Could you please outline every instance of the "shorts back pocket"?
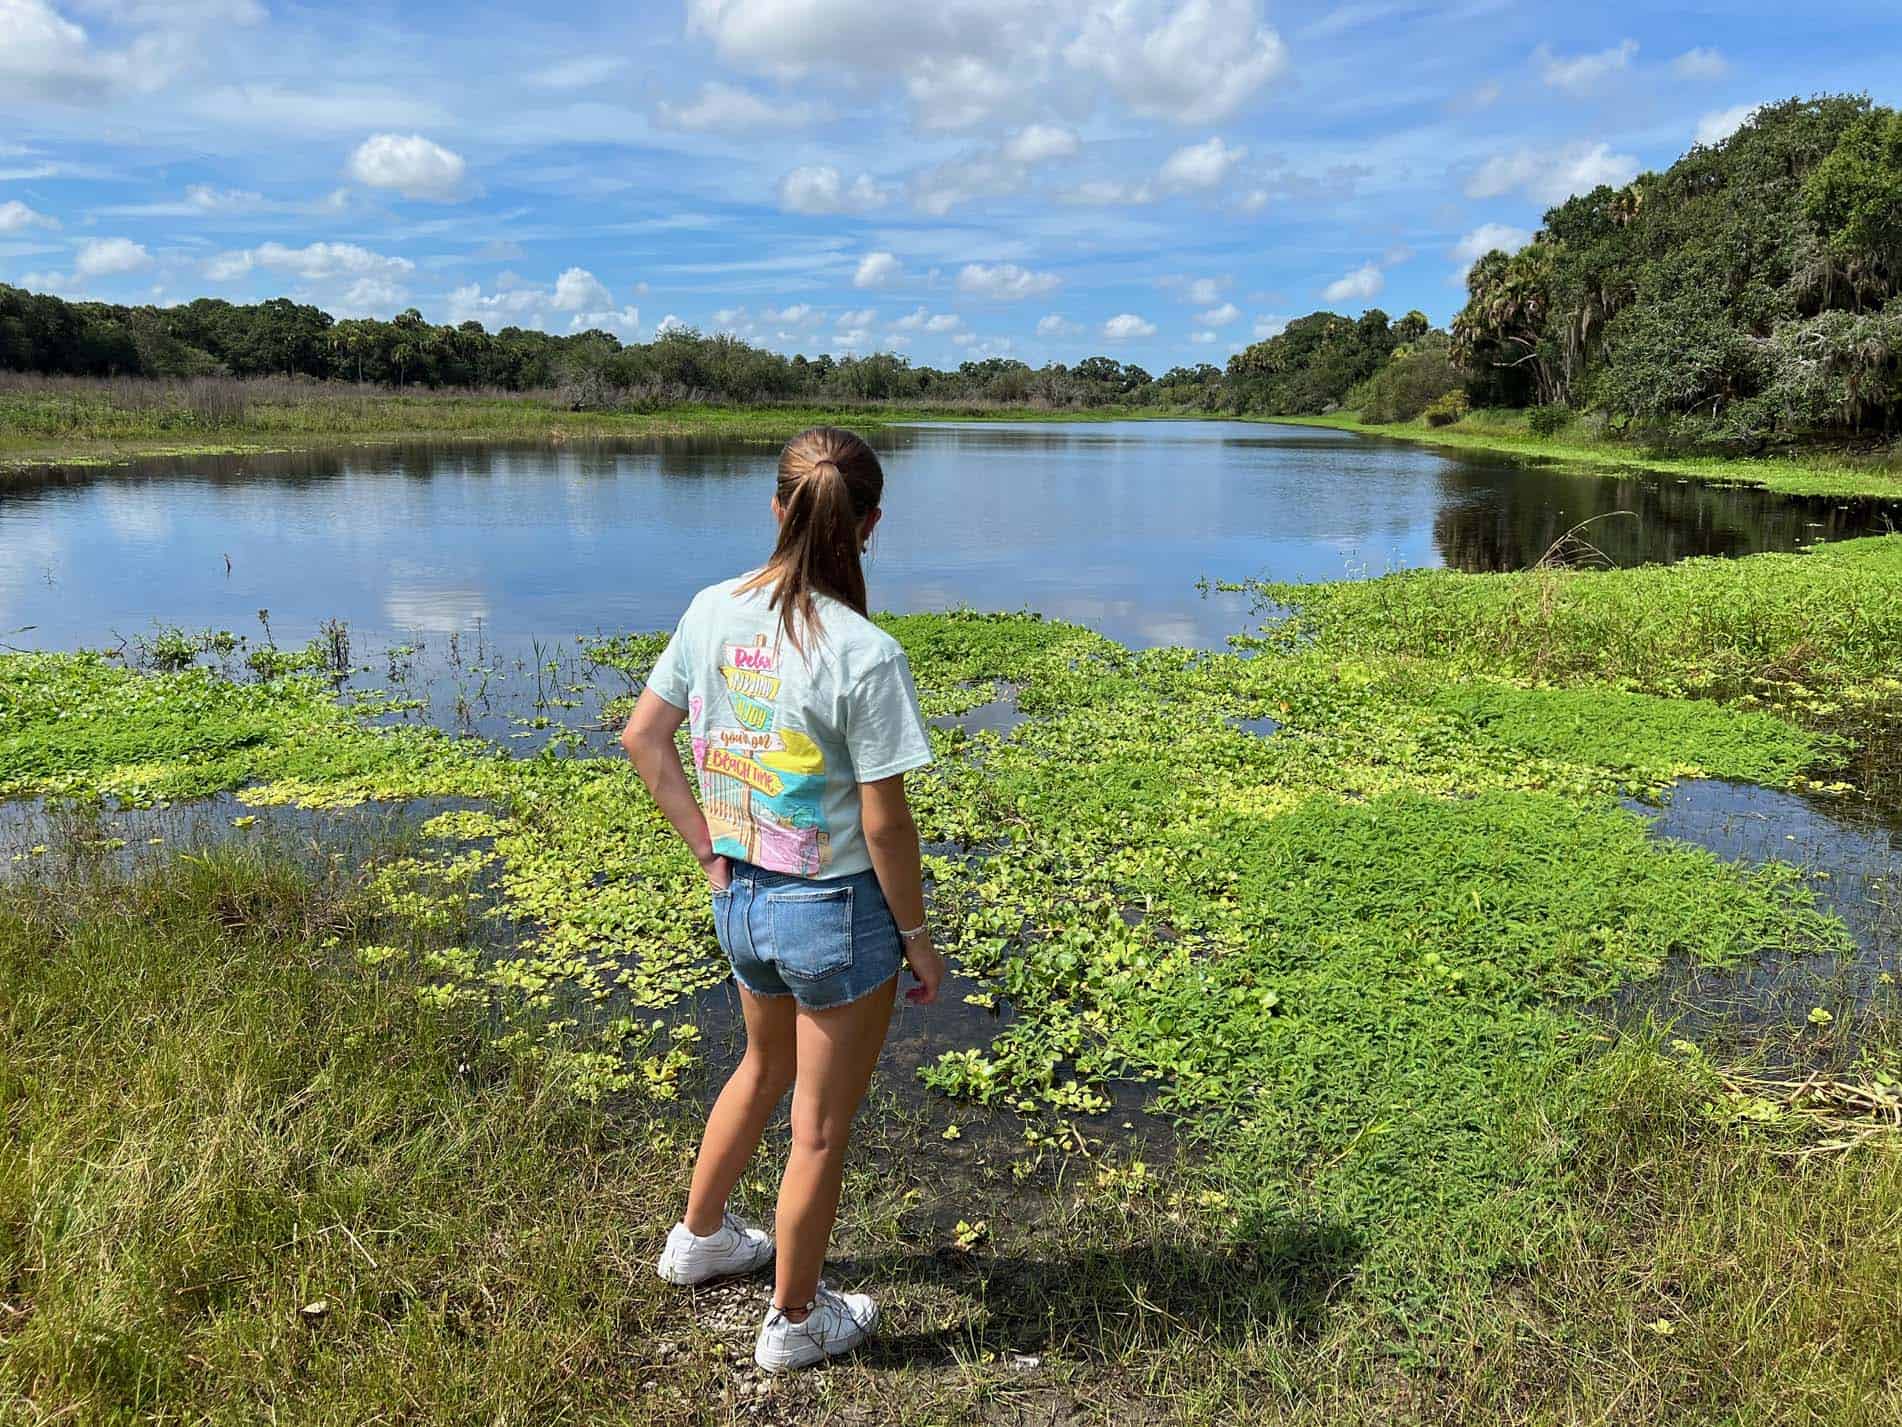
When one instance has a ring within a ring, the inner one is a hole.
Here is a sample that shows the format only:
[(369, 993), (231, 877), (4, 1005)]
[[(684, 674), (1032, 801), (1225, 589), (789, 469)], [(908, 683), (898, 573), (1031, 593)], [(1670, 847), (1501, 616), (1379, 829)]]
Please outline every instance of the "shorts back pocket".
[(847, 884), (834, 887), (785, 889), (770, 892), (767, 898), (773, 960), (782, 975), (804, 980), (819, 981), (853, 966), (853, 888)]

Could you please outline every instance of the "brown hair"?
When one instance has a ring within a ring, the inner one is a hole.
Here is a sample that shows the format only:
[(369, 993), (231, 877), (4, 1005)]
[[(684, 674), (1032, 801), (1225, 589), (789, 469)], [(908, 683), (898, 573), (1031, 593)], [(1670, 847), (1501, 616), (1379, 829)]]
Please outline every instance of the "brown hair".
[(879, 506), (884, 480), (879, 459), (863, 439), (848, 430), (816, 426), (790, 440), (779, 455), (777, 497), (783, 510), (776, 546), (765, 566), (740, 586), (741, 591), (772, 586), (769, 608), (779, 609), (781, 630), (795, 648), (803, 650), (799, 628), (811, 634), (821, 629), (814, 594), (830, 596), (863, 615), (868, 613), (865, 581), (860, 559), (860, 531), (865, 518)]

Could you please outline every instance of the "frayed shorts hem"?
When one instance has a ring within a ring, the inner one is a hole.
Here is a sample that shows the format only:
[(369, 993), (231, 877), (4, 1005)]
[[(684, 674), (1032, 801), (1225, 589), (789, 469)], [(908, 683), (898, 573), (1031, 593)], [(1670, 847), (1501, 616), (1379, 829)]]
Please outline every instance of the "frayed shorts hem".
[(801, 998), (795, 989), (777, 990), (761, 990), (751, 985), (734, 968), (732, 973), (736, 982), (751, 995), (763, 999), (793, 999), (800, 1010), (811, 1012), (832, 1010), (852, 1005), (882, 990), (897, 980), (900, 974), (901, 968), (870, 988), (839, 1001), (834, 1001), (823, 1004), (812, 1004)]

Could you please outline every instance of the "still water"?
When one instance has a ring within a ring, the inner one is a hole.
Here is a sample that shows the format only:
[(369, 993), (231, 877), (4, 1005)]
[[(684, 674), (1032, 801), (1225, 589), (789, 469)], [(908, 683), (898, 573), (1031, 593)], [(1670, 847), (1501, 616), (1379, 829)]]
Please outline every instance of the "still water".
[[(114, 644), (165, 624), (255, 634), (264, 608), (279, 639), (299, 643), (327, 618), (347, 621), (359, 647), (479, 630), (498, 643), (670, 626), (694, 589), (754, 564), (768, 550), (774, 445), (719, 438), (574, 446), (386, 446), (277, 455), (156, 460), (112, 471), (56, 470), (0, 481), (0, 641), (24, 648)], [(878, 434), (889, 484), (869, 572), (874, 605), (895, 610), (1028, 608), (1088, 624), (1126, 643), (1213, 645), (1250, 622), (1247, 597), (1201, 592), (1199, 580), (1356, 578), (1400, 567), (1525, 568), (1575, 526), (1616, 564), (1784, 549), (1888, 528), (1894, 504), (1809, 500), (1658, 479), (1607, 480), (1306, 428), (1223, 422), (912, 425)]]

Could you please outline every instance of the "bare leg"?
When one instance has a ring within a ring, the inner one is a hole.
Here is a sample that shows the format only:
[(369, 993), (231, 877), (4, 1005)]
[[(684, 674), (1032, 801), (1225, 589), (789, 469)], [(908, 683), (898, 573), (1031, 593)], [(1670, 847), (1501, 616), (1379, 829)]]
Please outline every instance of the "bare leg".
[(781, 1185), (776, 1215), (777, 1253), (775, 1304), (797, 1322), (815, 1295), (838, 1206), (844, 1154), (854, 1116), (861, 1102), (887, 1033), (897, 982), (896, 976), (879, 989), (846, 1006), (823, 1011), (799, 1011), (796, 1029), (798, 1073), (792, 1103), (792, 1146)]
[(719, 1231), (730, 1194), (755, 1151), (765, 1125), (793, 1080), (796, 1068), (794, 1023), (796, 1006), (791, 997), (759, 997), (740, 986), (739, 990), (748, 1037), (747, 1049), (710, 1111), (697, 1159), (684, 1223), (690, 1231), (703, 1237)]

